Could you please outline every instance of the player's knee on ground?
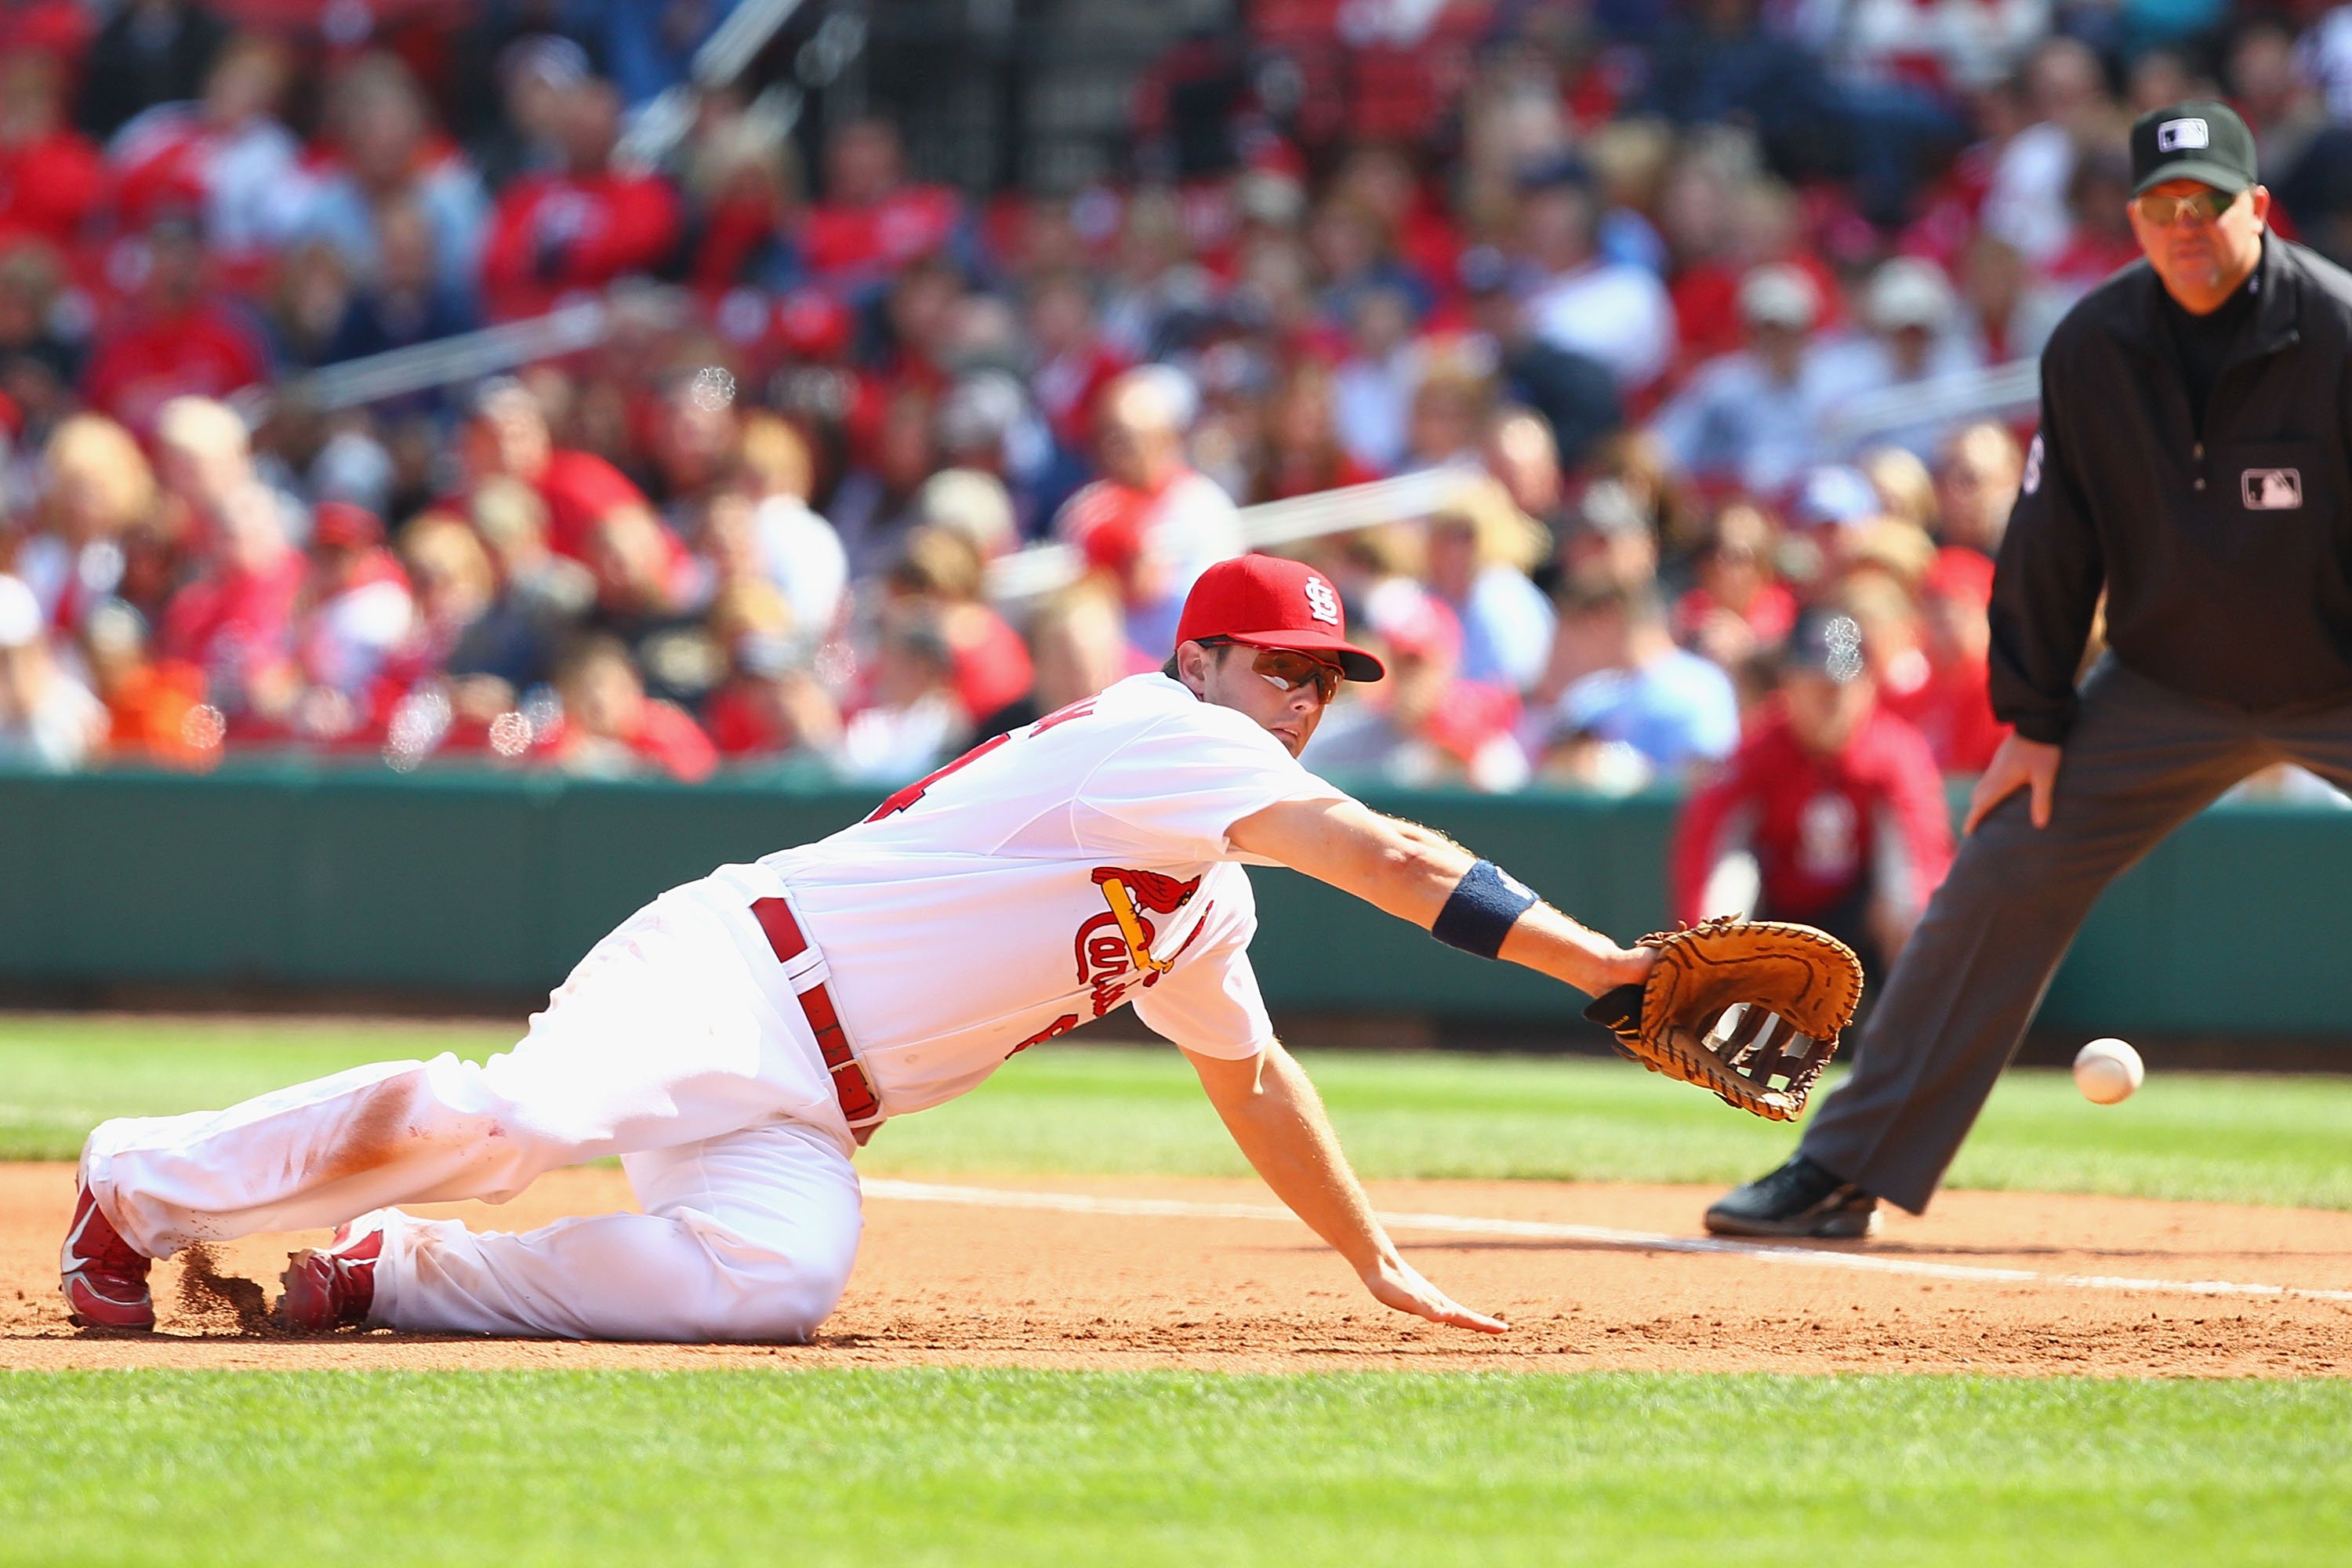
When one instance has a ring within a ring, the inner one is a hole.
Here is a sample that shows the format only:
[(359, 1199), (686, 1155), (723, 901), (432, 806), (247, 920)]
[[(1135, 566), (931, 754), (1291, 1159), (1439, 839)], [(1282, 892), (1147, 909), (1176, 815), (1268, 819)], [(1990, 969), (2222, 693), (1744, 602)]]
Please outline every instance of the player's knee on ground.
[(855, 1257), (855, 1244), (837, 1249), (815, 1246), (789, 1257), (758, 1247), (718, 1230), (703, 1230), (700, 1238), (709, 1258), (709, 1272), (698, 1310), (688, 1314), (687, 1337), (704, 1342), (804, 1342), (831, 1313), (845, 1289)]

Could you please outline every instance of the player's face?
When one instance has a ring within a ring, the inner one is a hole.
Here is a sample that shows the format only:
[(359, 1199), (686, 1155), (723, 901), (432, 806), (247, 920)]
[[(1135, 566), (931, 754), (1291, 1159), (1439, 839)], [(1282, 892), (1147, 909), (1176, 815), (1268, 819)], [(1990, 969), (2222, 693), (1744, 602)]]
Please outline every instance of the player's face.
[(1206, 647), (1190, 642), (1180, 648), (1179, 672), (1207, 701), (1242, 712), (1280, 739), (1294, 757), (1299, 754), (1315, 731), (1341, 678), (1337, 667), (1299, 652), (1227, 645)]

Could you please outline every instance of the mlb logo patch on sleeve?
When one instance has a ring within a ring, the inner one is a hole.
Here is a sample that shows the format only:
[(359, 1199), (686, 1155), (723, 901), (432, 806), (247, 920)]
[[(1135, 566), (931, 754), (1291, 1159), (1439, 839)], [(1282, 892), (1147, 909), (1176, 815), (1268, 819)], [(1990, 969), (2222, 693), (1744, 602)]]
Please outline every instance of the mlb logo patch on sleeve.
[(2189, 149), (2201, 149), (2210, 146), (2210, 132), (2207, 121), (2201, 118), (2185, 118), (2163, 122), (2158, 128), (2157, 139), (2158, 150), (2161, 153)]
[(2303, 504), (2303, 488), (2299, 468), (2249, 468), (2242, 474), (2242, 494), (2244, 507), (2250, 510), (2299, 510)]

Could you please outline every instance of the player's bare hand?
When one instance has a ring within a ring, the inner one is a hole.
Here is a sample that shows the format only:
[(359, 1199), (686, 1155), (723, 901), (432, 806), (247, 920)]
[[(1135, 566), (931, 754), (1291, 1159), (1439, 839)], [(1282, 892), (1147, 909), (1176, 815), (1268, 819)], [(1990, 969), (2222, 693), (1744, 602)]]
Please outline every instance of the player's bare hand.
[(1440, 1323), (1496, 1334), (1507, 1331), (1508, 1323), (1463, 1307), (1424, 1279), (1411, 1265), (1392, 1258), (1376, 1264), (1362, 1276), (1368, 1290), (1388, 1307)]
[(2000, 744), (1972, 792), (1962, 834), (1972, 834), (1984, 817), (2005, 798), (2022, 787), (2031, 790), (2030, 817), (2036, 829), (2047, 826), (2051, 818), (2053, 796), (2063, 753), (2061, 746), (2036, 742), (2013, 732)]

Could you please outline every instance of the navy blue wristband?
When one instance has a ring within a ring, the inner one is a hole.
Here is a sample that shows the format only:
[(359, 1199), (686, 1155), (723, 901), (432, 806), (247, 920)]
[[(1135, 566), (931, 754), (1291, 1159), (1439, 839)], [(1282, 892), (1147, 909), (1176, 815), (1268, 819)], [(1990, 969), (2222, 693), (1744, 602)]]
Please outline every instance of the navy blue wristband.
[(1481, 957), (1495, 959), (1507, 933), (1521, 915), (1540, 900), (1533, 891), (1490, 861), (1479, 858), (1462, 879), (1432, 926), (1432, 934), (1439, 941)]

